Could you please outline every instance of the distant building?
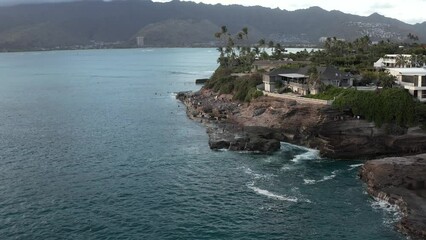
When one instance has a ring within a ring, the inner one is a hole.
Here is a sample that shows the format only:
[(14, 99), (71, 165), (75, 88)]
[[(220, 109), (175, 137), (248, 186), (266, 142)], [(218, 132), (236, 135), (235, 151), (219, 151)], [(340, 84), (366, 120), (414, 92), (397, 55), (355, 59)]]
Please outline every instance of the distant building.
[(274, 69), (279, 68), (286, 65), (293, 64), (303, 64), (307, 65), (311, 63), (311, 61), (294, 61), (290, 58), (286, 58), (282, 60), (257, 60), (253, 63), (252, 72), (265, 71), (270, 71)]
[(420, 101), (422, 102), (426, 102), (426, 68), (388, 68), (387, 71), (392, 75), (396, 77), (398, 84), (402, 86), (409, 91), (411, 95), (412, 95)]
[[(319, 91), (319, 85), (312, 86), (308, 84), (309, 75), (308, 70), (309, 72), (310, 67), (306, 67), (298, 69), (277, 69), (263, 75), (264, 88), (266, 92), (274, 92), (276, 84), (280, 81), (283, 85), (290, 89), (295, 93), (302, 95), (313, 94), (317, 94)], [(316, 67), (320, 83), (326, 85), (332, 85), (338, 87), (349, 87), (353, 85), (353, 76), (349, 73), (345, 73), (332, 66), (326, 67)]]
[(334, 39), (334, 37), (320, 37), (318, 41), (321, 43), (325, 43), (327, 40), (328, 39), (333, 40), (331, 41), (337, 40), (335, 41), (340, 41), (344, 42), (347, 40), (343, 38), (338, 38)]
[[(318, 72), (321, 83), (325, 85), (332, 85), (336, 87), (349, 87), (353, 85), (353, 78), (352, 74), (340, 71), (340, 70), (333, 66), (327, 66), (325, 67), (316, 67), (317, 72)], [(308, 75), (308, 70), (309, 72), (310, 67), (305, 67), (300, 69), (299, 70), (298, 74), (299, 73), (306, 75)]]
[(268, 73), (264, 74), (263, 75), (263, 80), (265, 91), (270, 92), (275, 92), (276, 88), (275, 87), (277, 83), (277, 82), (282, 81), (282, 76), (280, 75), (284, 74), (293, 73), (299, 71), (296, 69), (275, 69)]
[(139, 47), (143, 47), (144, 45), (144, 37), (143, 36), (139, 36), (136, 38), (137, 42), (137, 46)]
[(374, 67), (378, 69), (381, 68), (394, 68), (398, 67), (403, 68), (408, 68), (412, 66), (412, 62), (411, 59), (412, 55), (408, 54), (387, 54), (374, 63)]

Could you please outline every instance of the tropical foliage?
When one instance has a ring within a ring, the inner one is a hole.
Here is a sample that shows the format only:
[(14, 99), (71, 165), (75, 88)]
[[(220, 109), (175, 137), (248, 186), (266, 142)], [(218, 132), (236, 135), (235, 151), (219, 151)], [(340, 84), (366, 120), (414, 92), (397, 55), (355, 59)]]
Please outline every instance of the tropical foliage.
[(393, 88), (389, 89), (384, 89), (380, 91), (360, 91), (353, 89), (347, 89), (342, 91), (338, 96), (333, 103), (333, 106), (341, 110), (350, 110), (354, 115), (358, 115), (363, 117), (370, 121), (372, 121), (379, 127), (385, 123), (395, 123), (401, 126), (407, 127), (415, 123), (416, 117), (416, 105), (411, 96), (406, 90), (398, 88)]
[(210, 79), (206, 82), (205, 87), (221, 94), (233, 94), (233, 99), (235, 100), (244, 101), (248, 102), (254, 99), (263, 95), (261, 91), (257, 90), (256, 86), (262, 83), (262, 79), (260, 74), (253, 74), (248, 76), (238, 77), (231, 76), (232, 70), (228, 68), (222, 67), (220, 66), (215, 72)]

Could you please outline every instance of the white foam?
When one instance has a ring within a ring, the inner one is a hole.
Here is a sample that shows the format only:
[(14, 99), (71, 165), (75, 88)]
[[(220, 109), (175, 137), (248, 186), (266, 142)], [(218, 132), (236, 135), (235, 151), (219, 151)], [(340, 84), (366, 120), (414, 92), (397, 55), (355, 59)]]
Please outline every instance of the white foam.
[(263, 159), (263, 161), (267, 163), (271, 163), (273, 161), (274, 157), (273, 156), (269, 156)]
[(338, 170), (334, 170), (336, 171), (333, 171), (331, 175), (324, 176), (322, 179), (318, 180), (306, 179), (302, 179), (304, 180), (304, 184), (309, 185), (310, 185), (318, 183), (327, 181), (333, 179), (338, 175), (336, 174), (340, 171)]
[(353, 164), (348, 166), (351, 168), (348, 169), (349, 171), (364, 165), (365, 164)]
[(247, 187), (255, 192), (260, 195), (263, 195), (269, 198), (277, 200), (293, 202), (298, 202), (298, 198), (294, 197), (290, 197), (283, 195), (276, 194), (264, 189), (261, 189), (257, 187), (253, 186), (253, 184), (248, 184)]
[(281, 149), (284, 149), (282, 150), (287, 149), (295, 148), (297, 149), (304, 150), (309, 151), (307, 150), (312, 150), (312, 149), (305, 147), (297, 145), (292, 144), (285, 142), (280, 142)]
[(297, 163), (304, 160), (310, 160), (319, 159), (319, 151), (314, 149), (307, 149), (307, 152), (302, 153), (295, 156), (294, 157), (291, 161)]
[(385, 212), (389, 215), (388, 216), (384, 218), (383, 223), (386, 225), (392, 225), (397, 222), (401, 220), (402, 217), (400, 209), (397, 205), (391, 204), (388, 202), (384, 200), (374, 197), (374, 201), (372, 201), (371, 205), (373, 209), (380, 210)]
[(322, 182), (330, 180), (335, 178), (336, 176), (336, 174), (331, 174), (333, 175), (325, 176), (320, 180), (318, 181), (321, 182)]
[(374, 197), (374, 200), (371, 205), (374, 209), (378, 209), (383, 210), (387, 212), (393, 213), (400, 210), (398, 206), (390, 203), (384, 200)]
[(292, 169), (289, 165), (285, 165), (283, 166), (282, 166), (281, 170), (286, 171), (288, 171)]
[(253, 176), (255, 180), (256, 179), (269, 179), (275, 176), (274, 174), (260, 174), (256, 173), (249, 168), (247, 167), (243, 167), (245, 173)]
[(302, 179), (304, 180), (304, 184), (310, 185), (313, 184), (314, 184), (318, 181), (314, 180), (308, 179)]

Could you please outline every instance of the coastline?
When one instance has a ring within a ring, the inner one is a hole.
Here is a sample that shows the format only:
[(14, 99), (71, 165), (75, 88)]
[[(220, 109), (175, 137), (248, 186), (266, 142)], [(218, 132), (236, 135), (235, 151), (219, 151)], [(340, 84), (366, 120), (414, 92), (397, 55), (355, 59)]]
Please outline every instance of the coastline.
[(367, 190), (370, 195), (390, 203), (397, 206), (402, 214), (402, 219), (396, 224), (396, 228), (400, 231), (410, 236), (414, 239), (426, 239), (426, 191), (425, 187), (426, 177), (426, 154), (403, 157), (392, 157), (368, 161), (360, 168), (360, 177), (367, 185)]
[[(239, 150), (259, 152), (268, 154), (279, 149), (281, 141), (317, 149), (323, 157), (338, 159), (376, 159), (381, 157), (398, 156), (406, 156), (426, 152), (426, 133), (418, 129), (409, 129), (403, 133), (395, 126), (385, 126), (377, 129), (374, 124), (361, 119), (350, 118), (325, 105), (311, 104), (302, 104), (295, 101), (263, 96), (249, 103), (234, 102), (231, 95), (218, 95), (210, 90), (202, 88), (196, 92), (181, 92), (175, 97), (185, 105), (188, 117), (205, 125), (209, 136), (209, 145), (212, 150), (220, 149)], [(402, 220), (397, 225), (398, 230), (416, 239), (424, 239), (426, 235), (426, 193), (425, 185), (426, 177), (426, 154), (412, 157), (389, 158), (367, 161), (360, 171), (360, 178), (367, 183), (369, 195), (398, 206), (403, 216)], [(407, 179), (412, 179), (413, 183), (407, 185)], [(387, 188), (383, 188), (382, 184), (387, 181)]]
[[(393, 156), (403, 156), (426, 153), (426, 132), (418, 128), (403, 129), (395, 125), (386, 124), (379, 129), (371, 122), (346, 115), (327, 105), (301, 103), (294, 100), (262, 96), (249, 103), (234, 101), (231, 94), (219, 94), (204, 88), (196, 92), (185, 92), (177, 94), (176, 98), (183, 102), (187, 109), (187, 114), (191, 119), (204, 123), (207, 127), (209, 135), (209, 144), (212, 149), (228, 148), (232, 150), (242, 150), (241, 147), (233, 148), (236, 144), (247, 144), (251, 147), (251, 142), (258, 145), (243, 150), (258, 150), (266, 153), (278, 150), (275, 142), (286, 142), (319, 150), (321, 156), (336, 159), (361, 159), (365, 160)], [(248, 134), (250, 139), (243, 138)]]

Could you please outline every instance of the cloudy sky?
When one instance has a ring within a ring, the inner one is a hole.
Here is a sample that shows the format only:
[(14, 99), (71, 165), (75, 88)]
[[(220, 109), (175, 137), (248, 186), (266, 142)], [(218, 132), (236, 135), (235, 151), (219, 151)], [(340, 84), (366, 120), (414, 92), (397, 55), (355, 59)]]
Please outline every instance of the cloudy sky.
[[(358, 0), (354, 1), (334, 0), (190, 0), (192, 1), (213, 4), (219, 3), (224, 4), (237, 4), (249, 6), (259, 5), (272, 8), (277, 8), (289, 10), (293, 10), (317, 6), (327, 10), (339, 10), (346, 13), (350, 13), (363, 16), (367, 16), (375, 12), (390, 17), (395, 18), (408, 23), (420, 23), (426, 21), (426, 14), (423, 13), (426, 8), (426, 0)], [(8, 4), (6, 5), (28, 2), (32, 3), (43, 2), (51, 2), (72, 1), (74, 0), (0, 0), (0, 4)], [(166, 2), (170, 0), (153, 0), (159, 2)]]

